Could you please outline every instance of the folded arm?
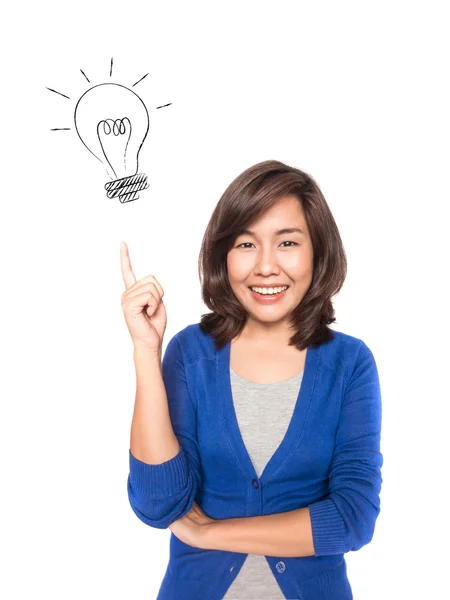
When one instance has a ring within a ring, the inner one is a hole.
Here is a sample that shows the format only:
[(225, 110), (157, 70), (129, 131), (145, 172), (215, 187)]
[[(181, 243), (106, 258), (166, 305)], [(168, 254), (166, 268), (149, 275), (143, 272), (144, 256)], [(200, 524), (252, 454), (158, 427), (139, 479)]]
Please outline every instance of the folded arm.
[(218, 520), (203, 530), (200, 547), (225, 551), (289, 557), (332, 555), (357, 550), (371, 541), (380, 507), (379, 495), (382, 481), (381, 470), (383, 459), (380, 449), (381, 419), (381, 396), (377, 368), (371, 350), (362, 342), (343, 398), (329, 477), (329, 494), (324, 498), (305, 507), (287, 512), (261, 516)]

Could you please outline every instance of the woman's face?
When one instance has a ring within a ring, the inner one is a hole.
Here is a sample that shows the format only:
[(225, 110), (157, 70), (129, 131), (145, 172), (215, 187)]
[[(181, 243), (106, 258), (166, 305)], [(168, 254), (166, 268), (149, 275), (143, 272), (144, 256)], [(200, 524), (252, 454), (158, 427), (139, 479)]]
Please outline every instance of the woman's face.
[[(248, 319), (264, 324), (287, 321), (289, 315), (300, 302), (311, 284), (313, 271), (313, 250), (306, 222), (298, 199), (294, 196), (284, 196), (255, 223), (249, 228), (253, 234), (248, 233), (239, 235), (227, 256), (228, 277), (233, 292), (248, 314)], [(278, 296), (275, 302), (258, 301), (259, 296), (250, 290), (250, 286), (266, 286), (268, 285), (289, 286), (287, 290)], [(287, 228), (298, 228), (302, 231), (277, 234), (278, 231)]]

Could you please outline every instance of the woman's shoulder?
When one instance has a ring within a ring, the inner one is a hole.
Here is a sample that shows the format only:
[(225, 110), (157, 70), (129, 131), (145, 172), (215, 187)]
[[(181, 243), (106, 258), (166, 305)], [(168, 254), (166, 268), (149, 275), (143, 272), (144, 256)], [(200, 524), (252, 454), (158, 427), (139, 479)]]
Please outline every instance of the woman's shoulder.
[(167, 345), (177, 343), (184, 360), (185, 366), (193, 363), (202, 358), (215, 358), (214, 339), (209, 335), (200, 329), (200, 323), (191, 323), (175, 333), (170, 338)]
[(358, 353), (364, 349), (370, 350), (364, 340), (358, 337), (341, 331), (333, 330), (334, 334), (335, 334), (336, 346), (338, 346), (340, 351), (346, 350), (353, 354)]
[(347, 333), (333, 329), (335, 345), (340, 346), (341, 348), (345, 347), (350, 348), (354, 348), (358, 347), (363, 343), (362, 339)]
[(340, 366), (347, 370), (353, 371), (359, 363), (368, 360), (374, 362), (375, 360), (371, 349), (364, 340), (359, 337), (340, 331), (333, 329), (334, 337), (332, 341), (323, 345), (321, 355), (322, 361), (332, 367)]

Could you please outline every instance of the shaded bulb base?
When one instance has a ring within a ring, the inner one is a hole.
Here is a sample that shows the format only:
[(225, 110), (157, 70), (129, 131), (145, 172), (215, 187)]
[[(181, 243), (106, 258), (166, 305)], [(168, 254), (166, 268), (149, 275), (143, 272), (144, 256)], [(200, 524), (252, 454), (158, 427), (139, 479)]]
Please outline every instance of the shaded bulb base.
[(107, 191), (107, 198), (118, 198), (121, 203), (129, 202), (139, 198), (139, 194), (138, 192), (149, 187), (146, 174), (138, 173), (128, 177), (122, 178), (106, 183), (104, 187)]

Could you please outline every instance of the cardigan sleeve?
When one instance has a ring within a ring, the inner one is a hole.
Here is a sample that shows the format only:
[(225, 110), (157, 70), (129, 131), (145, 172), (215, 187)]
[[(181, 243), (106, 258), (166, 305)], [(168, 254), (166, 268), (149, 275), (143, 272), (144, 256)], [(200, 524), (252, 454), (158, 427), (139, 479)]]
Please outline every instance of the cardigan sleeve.
[(382, 414), (380, 385), (376, 363), (372, 352), (362, 340), (355, 365), (344, 394), (336, 433), (334, 450), (329, 473), (329, 493), (327, 497), (309, 505), (315, 556), (338, 554), (357, 550), (371, 541), (380, 509), (381, 471), (383, 457), (380, 451), (381, 419)]
[(141, 521), (154, 528), (166, 529), (175, 521), (191, 510), (200, 482), (200, 462), (196, 431), (197, 420), (195, 408), (187, 385), (185, 368), (177, 334), (169, 341), (162, 362), (162, 374), (167, 396), (170, 417), (173, 429), (180, 446), (179, 453), (167, 461), (159, 464), (148, 464), (138, 459), (129, 451), (129, 473), (127, 483), (128, 498), (134, 512)]

